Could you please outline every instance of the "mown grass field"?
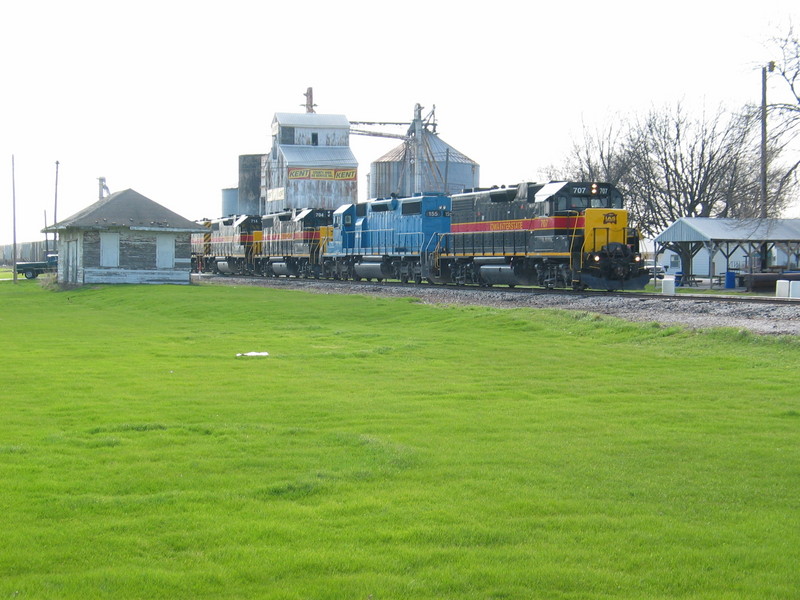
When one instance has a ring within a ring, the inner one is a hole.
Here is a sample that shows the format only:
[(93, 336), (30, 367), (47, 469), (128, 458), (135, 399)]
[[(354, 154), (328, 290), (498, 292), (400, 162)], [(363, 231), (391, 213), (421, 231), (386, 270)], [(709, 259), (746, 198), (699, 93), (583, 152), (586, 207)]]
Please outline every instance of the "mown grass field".
[[(618, 321), (582, 313), (420, 305), (416, 301), (298, 293), (280, 290), (207, 286), (120, 286), (49, 292), (34, 281), (0, 285), (0, 339), (4, 348), (0, 408), (0, 598), (287, 598), (291, 599), (502, 598), (797, 598), (800, 555), (800, 342), (720, 330), (700, 333)], [(268, 351), (267, 358), (236, 357), (247, 351)]]

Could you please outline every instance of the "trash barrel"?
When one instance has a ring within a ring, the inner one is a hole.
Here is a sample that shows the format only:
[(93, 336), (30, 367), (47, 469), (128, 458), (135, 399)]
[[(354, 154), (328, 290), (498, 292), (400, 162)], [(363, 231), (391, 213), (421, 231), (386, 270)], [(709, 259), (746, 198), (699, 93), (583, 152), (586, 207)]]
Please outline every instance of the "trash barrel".
[(676, 272), (675, 275), (675, 286), (677, 287), (681, 287), (682, 285), (682, 281), (683, 273), (681, 272)]
[(725, 289), (734, 289), (736, 286), (736, 273), (731, 271), (727, 271), (725, 278)]
[(662, 295), (675, 295), (675, 279), (673, 278), (665, 277), (662, 281)]

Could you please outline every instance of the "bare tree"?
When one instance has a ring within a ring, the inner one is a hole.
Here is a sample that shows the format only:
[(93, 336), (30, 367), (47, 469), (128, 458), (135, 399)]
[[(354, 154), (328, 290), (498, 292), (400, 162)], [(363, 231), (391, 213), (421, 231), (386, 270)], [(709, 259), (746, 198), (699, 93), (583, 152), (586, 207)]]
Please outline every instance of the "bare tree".
[[(607, 181), (616, 185), (624, 194), (634, 222), (648, 235), (656, 235), (680, 217), (755, 217), (758, 213), (759, 158), (758, 153), (758, 113), (748, 109), (730, 116), (721, 109), (712, 115), (691, 116), (680, 102), (673, 108), (652, 111), (628, 122), (617, 119), (614, 125), (591, 133), (585, 126), (583, 143), (576, 143), (567, 159), (564, 175), (582, 179)], [(770, 180), (770, 214), (778, 214), (785, 204), (791, 186), (781, 188), (781, 181), (776, 172)], [(780, 155), (780, 148), (770, 144), (773, 159)]]
[[(794, 30), (791, 25), (784, 37), (777, 37), (770, 41), (771, 51), (777, 55), (774, 65), (776, 71), (785, 84), (784, 88), (788, 93), (790, 98), (785, 102), (770, 103), (769, 108), (769, 113), (772, 118), (770, 138), (773, 145), (783, 152), (795, 145), (800, 135), (800, 41), (795, 34)], [(797, 173), (800, 168), (800, 160), (795, 159), (792, 163), (780, 170), (780, 176), (777, 182), (778, 193), (782, 193), (787, 186), (797, 188)]]
[(622, 119), (614, 119), (607, 127), (590, 132), (584, 123), (583, 132), (583, 139), (581, 143), (575, 143), (564, 167), (570, 178), (574, 177), (586, 181), (602, 181), (619, 185), (629, 173), (631, 166), (630, 154), (627, 150), (627, 141), (629, 130), (627, 123)]

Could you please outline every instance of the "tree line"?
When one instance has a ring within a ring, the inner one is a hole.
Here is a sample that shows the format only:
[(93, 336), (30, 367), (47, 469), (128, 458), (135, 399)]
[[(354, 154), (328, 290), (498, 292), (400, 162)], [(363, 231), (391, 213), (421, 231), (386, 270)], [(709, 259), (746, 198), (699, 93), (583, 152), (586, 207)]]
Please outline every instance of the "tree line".
[[(647, 236), (655, 236), (680, 217), (758, 218), (764, 216), (761, 191), (762, 106), (747, 105), (731, 113), (723, 108), (697, 115), (690, 112), (682, 103), (617, 120), (613, 123), (595, 129), (583, 128), (583, 139), (576, 141), (562, 169), (550, 169), (553, 178), (609, 182), (617, 186), (624, 195), (633, 220)], [(791, 27), (785, 36), (771, 40), (770, 45), (775, 57), (770, 77), (777, 76), (794, 101), (767, 105), (766, 115), (769, 125), (766, 141), (767, 172), (766, 183), (766, 216), (777, 217), (797, 197), (799, 162), (790, 152), (800, 133), (800, 42)]]

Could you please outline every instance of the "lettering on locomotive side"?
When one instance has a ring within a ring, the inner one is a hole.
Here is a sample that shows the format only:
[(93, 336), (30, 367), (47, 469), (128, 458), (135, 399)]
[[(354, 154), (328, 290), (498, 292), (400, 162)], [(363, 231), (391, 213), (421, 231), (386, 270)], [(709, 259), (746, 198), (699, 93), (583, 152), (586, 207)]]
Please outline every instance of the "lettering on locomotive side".
[(490, 231), (494, 231), (515, 230), (523, 228), (523, 220), (512, 220), (508, 221), (491, 222), (490, 226)]
[(605, 213), (603, 216), (603, 224), (611, 224), (616, 225), (617, 223), (617, 214), (615, 213)]

